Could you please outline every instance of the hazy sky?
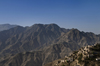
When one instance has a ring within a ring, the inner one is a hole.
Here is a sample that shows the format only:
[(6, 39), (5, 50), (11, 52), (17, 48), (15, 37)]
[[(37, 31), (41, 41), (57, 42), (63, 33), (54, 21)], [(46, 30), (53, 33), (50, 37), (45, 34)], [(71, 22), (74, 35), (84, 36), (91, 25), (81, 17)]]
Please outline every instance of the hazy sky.
[(21, 25), (22, 26), (30, 26), (36, 23), (40, 23), (45, 24), (55, 23), (59, 25), (60, 27), (69, 28), (76, 28), (82, 31), (88, 32), (86, 31), (91, 32), (89, 31), (96, 33), (96, 34), (100, 34), (100, 0), (0, 0), (0, 24), (5, 24), (5, 23)]

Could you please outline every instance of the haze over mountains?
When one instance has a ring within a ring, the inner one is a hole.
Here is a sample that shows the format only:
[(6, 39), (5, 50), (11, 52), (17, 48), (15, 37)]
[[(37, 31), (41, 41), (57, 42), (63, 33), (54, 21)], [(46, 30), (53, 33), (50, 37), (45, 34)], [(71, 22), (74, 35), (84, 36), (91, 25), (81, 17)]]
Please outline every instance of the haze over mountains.
[(14, 27), (18, 26), (19, 25), (15, 25), (5, 24), (0, 24), (0, 31), (7, 30)]
[(68, 29), (60, 28), (58, 25), (54, 24), (35, 24), (30, 27), (27, 27), (17, 26), (13, 28), (6, 30), (0, 32), (0, 61), (1, 59), (0, 65), (3, 66), (42, 66), (47, 63), (57, 59), (62, 58), (66, 55), (69, 55), (72, 51), (77, 50), (81, 47), (88, 45), (92, 45), (100, 41), (100, 35), (94, 35), (96, 34), (89, 32), (91, 33), (82, 32), (77, 29)]

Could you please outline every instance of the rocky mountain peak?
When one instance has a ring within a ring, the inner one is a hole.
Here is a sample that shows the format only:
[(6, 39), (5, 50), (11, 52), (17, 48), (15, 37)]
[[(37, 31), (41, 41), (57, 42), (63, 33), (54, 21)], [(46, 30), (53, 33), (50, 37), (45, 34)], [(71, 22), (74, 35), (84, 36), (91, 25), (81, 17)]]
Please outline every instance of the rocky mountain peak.
[(47, 27), (45, 28), (52, 30), (59, 30), (60, 27), (56, 24), (49, 24), (45, 26)]

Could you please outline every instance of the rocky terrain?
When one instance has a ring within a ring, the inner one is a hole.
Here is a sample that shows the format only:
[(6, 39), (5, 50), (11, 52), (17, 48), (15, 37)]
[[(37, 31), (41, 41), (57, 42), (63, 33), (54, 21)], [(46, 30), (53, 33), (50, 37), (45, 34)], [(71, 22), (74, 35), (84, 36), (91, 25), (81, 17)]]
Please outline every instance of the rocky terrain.
[(71, 44), (66, 43), (62, 43), (60, 44), (56, 44), (49, 46), (45, 48), (41, 51), (36, 51), (24, 52), (13, 55), (9, 55), (11, 56), (7, 55), (10, 57), (5, 58), (7, 59), (2, 60), (0, 64), (2, 65), (0, 66), (42, 66), (47, 63), (50, 62), (51, 62), (58, 59), (59, 58), (64, 58), (65, 55), (69, 55), (74, 49), (75, 51), (75, 48), (79, 48), (79, 46), (77, 46), (77, 45), (70, 48), (69, 47), (73, 45)]
[(83, 32), (82, 30), (82, 32), (77, 29), (72, 29), (67, 33), (66, 33), (58, 38), (57, 39), (55, 42), (55, 43), (66, 42), (72, 42), (76, 43), (82, 47), (87, 45), (91, 45), (95, 44), (95, 43), (100, 41), (100, 36), (98, 35), (93, 34), (95, 33), (87, 32)]
[(65, 56), (65, 58), (56, 60), (45, 65), (46, 66), (100, 66), (100, 43), (96, 43), (98, 44), (95, 44), (91, 46), (90, 45), (83, 47), (77, 51), (75, 51), (69, 56)]
[(36, 24), (30, 27), (24, 27), (18, 26), (14, 28), (12, 28), (8, 30), (0, 32), (0, 55), (6, 55), (10, 53), (14, 54), (25, 51), (29, 51), (34, 50), (45, 45), (51, 44), (50, 43), (50, 42), (59, 37), (60, 35), (61, 37), (61, 34), (66, 32), (68, 31), (67, 29), (63, 29), (58, 26), (55, 24), (46, 25), (40, 24)]
[(94, 43), (96, 43), (100, 41), (100, 35), (95, 35), (94, 33), (88, 32), (82, 32), (77, 29), (68, 29), (60, 28), (58, 25), (54, 24), (35, 24), (29, 27), (25, 27), (19, 26), (12, 28), (8, 30), (1, 31), (0, 34), (0, 66), (42, 66), (48, 63), (58, 59), (63, 58), (66, 56), (69, 56), (72, 52), (73, 51), (77, 50), (82, 47), (89, 45), (94, 45)]

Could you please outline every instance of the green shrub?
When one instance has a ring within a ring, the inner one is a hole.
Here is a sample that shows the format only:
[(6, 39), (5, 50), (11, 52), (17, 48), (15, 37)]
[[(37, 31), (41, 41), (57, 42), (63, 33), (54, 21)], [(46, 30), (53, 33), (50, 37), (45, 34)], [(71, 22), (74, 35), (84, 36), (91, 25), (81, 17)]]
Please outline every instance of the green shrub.
[(83, 61), (82, 60), (83, 55), (81, 54), (79, 54), (79, 58), (78, 59), (79, 63)]
[(78, 51), (74, 51), (73, 54), (79, 53), (78, 52)]
[(91, 49), (91, 50), (96, 51), (100, 51), (100, 44), (98, 44), (92, 48)]
[(66, 65), (61, 65), (64, 66)]

